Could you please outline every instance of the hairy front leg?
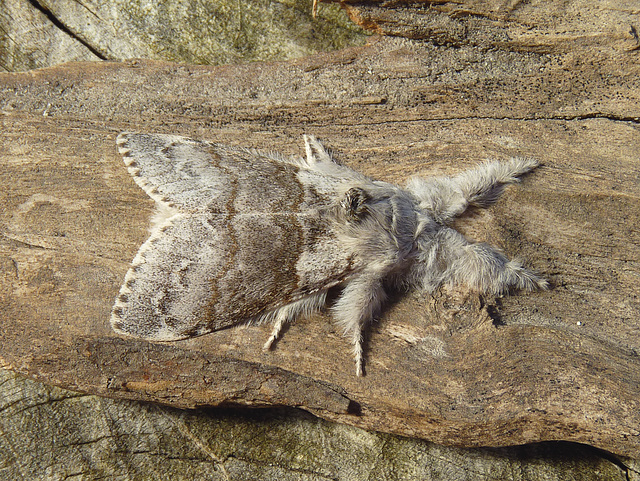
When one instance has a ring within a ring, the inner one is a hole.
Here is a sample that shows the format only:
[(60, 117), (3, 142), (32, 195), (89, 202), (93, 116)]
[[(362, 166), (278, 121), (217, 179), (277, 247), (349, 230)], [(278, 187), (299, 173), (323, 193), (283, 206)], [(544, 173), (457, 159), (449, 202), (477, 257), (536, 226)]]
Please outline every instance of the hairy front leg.
[(441, 233), (439, 241), (444, 264), (443, 281), (455, 284), (465, 284), (482, 292), (494, 294), (500, 294), (513, 289), (524, 289), (531, 290), (548, 288), (547, 281), (524, 267), (518, 260), (510, 260), (499, 251), (483, 243), (470, 243), (459, 233), (453, 229), (445, 228)]
[(345, 336), (350, 338), (353, 345), (353, 353), (356, 365), (356, 376), (363, 376), (363, 331), (365, 327), (379, 311), (381, 305), (387, 297), (379, 278), (367, 278), (363, 276), (350, 282), (345, 288), (341, 295), (332, 308), (333, 314), (339, 324), (343, 327)]

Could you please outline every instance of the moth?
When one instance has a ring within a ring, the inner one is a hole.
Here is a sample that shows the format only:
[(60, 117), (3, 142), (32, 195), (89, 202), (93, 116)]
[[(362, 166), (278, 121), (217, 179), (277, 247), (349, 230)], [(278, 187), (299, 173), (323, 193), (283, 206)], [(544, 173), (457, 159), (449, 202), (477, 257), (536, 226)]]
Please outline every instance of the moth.
[(470, 206), (485, 208), (496, 202), (506, 186), (538, 165), (535, 160), (516, 158), (503, 162), (489, 162), (453, 177), (413, 178), (405, 188), (372, 179), (335, 161), (314, 136), (304, 136), (307, 157), (291, 157), (170, 135), (125, 133), (117, 137), (117, 146), (135, 182), (156, 202), (157, 213), (152, 221), (151, 234), (135, 256), (112, 309), (111, 325), (118, 333), (154, 341), (172, 341), (194, 337), (247, 322), (272, 322), (274, 328), (263, 349), (270, 349), (287, 323), (326, 307), (330, 289), (339, 292), (328, 309), (351, 342), (358, 376), (363, 375), (363, 329), (381, 310), (390, 289), (418, 288), (431, 293), (443, 283), (464, 284), (483, 293), (498, 294), (514, 289), (546, 289), (548, 282), (488, 245), (470, 242), (448, 224)]

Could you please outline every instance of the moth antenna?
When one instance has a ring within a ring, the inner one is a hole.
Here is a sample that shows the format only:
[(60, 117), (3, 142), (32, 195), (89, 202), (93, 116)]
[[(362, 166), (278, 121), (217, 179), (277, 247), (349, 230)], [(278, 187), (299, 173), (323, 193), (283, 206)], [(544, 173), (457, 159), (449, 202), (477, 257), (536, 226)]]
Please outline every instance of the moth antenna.
[(303, 135), (305, 143), (306, 158), (308, 163), (312, 165), (319, 162), (328, 162), (332, 163), (333, 161), (329, 153), (317, 139), (312, 135)]

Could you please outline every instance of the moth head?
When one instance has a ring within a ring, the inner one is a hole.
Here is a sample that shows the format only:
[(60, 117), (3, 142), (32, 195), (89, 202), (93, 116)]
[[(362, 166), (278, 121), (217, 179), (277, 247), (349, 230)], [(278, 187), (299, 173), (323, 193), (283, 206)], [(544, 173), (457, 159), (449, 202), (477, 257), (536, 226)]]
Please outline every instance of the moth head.
[(348, 190), (340, 203), (340, 205), (349, 221), (355, 222), (363, 218), (368, 212), (367, 203), (370, 199), (370, 196), (362, 188), (355, 187)]

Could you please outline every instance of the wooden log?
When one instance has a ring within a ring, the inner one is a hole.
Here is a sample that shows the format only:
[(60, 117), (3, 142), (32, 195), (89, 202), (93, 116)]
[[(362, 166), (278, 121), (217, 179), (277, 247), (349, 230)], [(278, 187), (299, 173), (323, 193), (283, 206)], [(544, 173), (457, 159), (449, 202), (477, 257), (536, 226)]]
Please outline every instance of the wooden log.
[[(561, 54), (439, 46), (405, 39), (384, 38), (362, 47), (290, 62), (217, 67), (198, 67), (151, 61), (115, 63), (73, 63), (25, 74), (0, 74), (1, 175), (0, 224), (2, 332), (0, 350), (1, 365), (61, 387), (113, 397), (148, 400), (183, 407), (214, 405), (295, 405), (325, 418), (357, 426), (462, 446), (495, 446), (559, 439), (583, 442), (621, 454), (638, 456), (640, 443), (638, 345), (639, 197), (638, 67), (628, 49), (586, 47)], [(301, 134), (312, 133), (324, 140), (343, 162), (377, 179), (401, 183), (411, 176), (455, 173), (488, 157), (531, 156), (542, 160), (543, 166), (509, 191), (495, 207), (461, 219), (457, 226), (468, 236), (503, 248), (507, 255), (520, 257), (552, 281), (552, 291), (488, 299), (463, 289), (441, 289), (434, 297), (414, 293), (398, 297), (371, 329), (367, 344), (368, 372), (364, 379), (354, 377), (348, 343), (326, 315), (292, 324), (275, 350), (264, 354), (260, 348), (268, 336), (269, 326), (230, 329), (188, 341), (155, 344), (117, 337), (108, 326), (109, 311), (129, 263), (147, 236), (153, 202), (133, 183), (115, 149), (115, 135), (122, 130), (171, 133), (292, 154), (302, 152)]]

